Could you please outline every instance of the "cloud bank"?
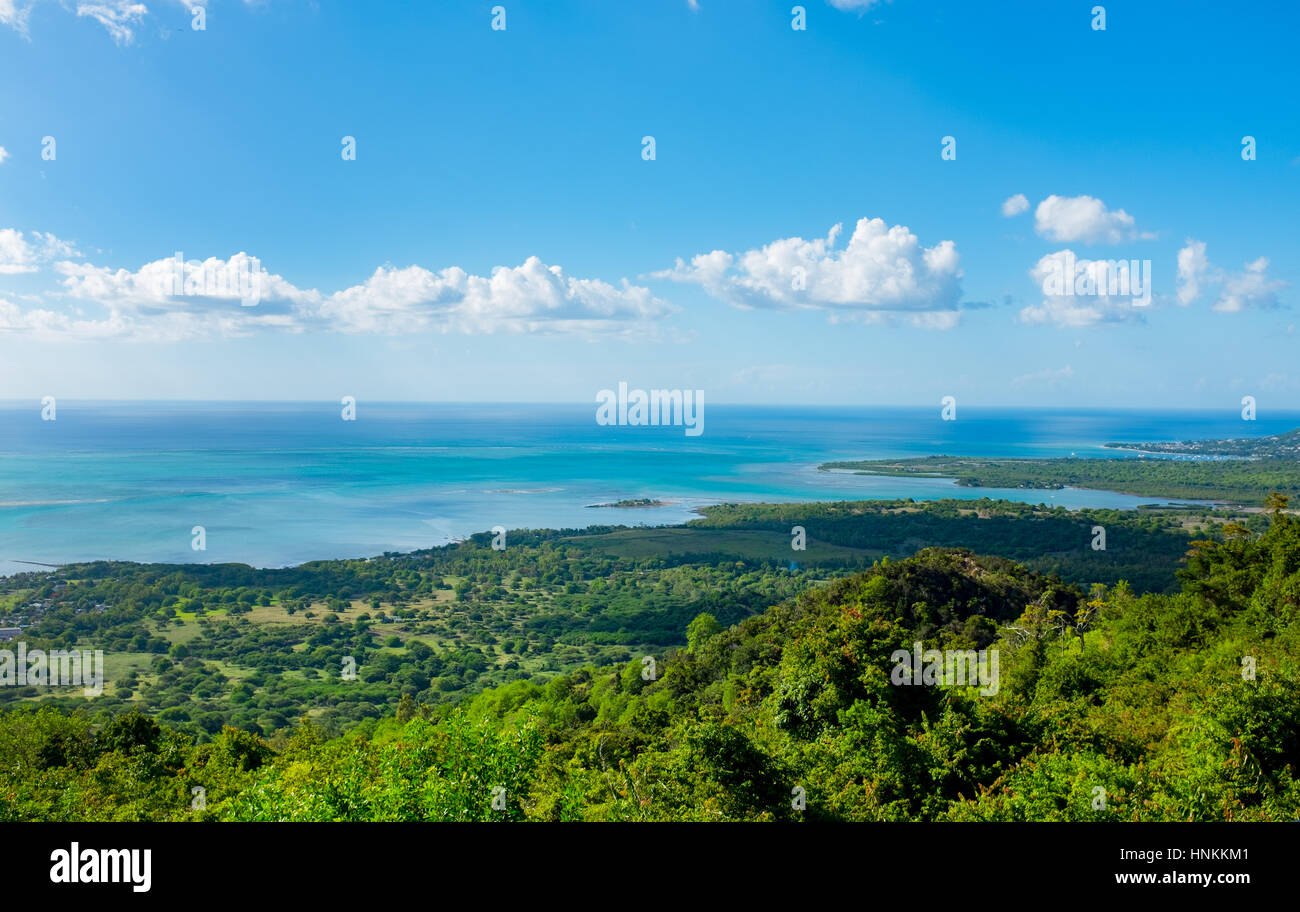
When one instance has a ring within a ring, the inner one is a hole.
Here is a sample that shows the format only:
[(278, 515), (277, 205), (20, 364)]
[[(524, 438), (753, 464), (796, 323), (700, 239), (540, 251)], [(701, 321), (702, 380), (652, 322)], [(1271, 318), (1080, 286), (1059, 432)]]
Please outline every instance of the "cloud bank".
[[(75, 247), (47, 234), (0, 230), (0, 274), (48, 272), (57, 279), (54, 288), (36, 297), (37, 306), (26, 308), (0, 297), (0, 331), (30, 333), (45, 337), (106, 338), (158, 341), (248, 335), (258, 331), (367, 333), (393, 335), (421, 332), (496, 333), (554, 333), (591, 337), (627, 334), (654, 335), (658, 322), (678, 311), (676, 307), (624, 279), (618, 284), (568, 275), (562, 268), (531, 257), (519, 266), (497, 266), (487, 275), (476, 275), (456, 266), (434, 271), (421, 266), (381, 266), (364, 282), (332, 292), (298, 287), (243, 251), (226, 259), (158, 259), (133, 270), (100, 266), (76, 258)], [(101, 315), (87, 315), (85, 304), (101, 309)]]

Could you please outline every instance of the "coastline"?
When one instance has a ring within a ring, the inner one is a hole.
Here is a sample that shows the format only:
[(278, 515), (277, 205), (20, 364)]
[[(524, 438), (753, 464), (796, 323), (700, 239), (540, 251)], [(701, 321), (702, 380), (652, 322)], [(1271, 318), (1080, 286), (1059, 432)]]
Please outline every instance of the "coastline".
[[(1047, 417), (1034, 410), (966, 411), (961, 422), (942, 422), (928, 409), (801, 409), (716, 406), (705, 437), (593, 426), (586, 407), (424, 406), (370, 406), (361, 425), (326, 424), (314, 405), (176, 405), (167, 409), (129, 404), (62, 412), (56, 436), (35, 433), (26, 413), (0, 408), (0, 428), (10, 442), (0, 482), (0, 574), (23, 572), (12, 560), (65, 563), (107, 559), (172, 564), (201, 562), (273, 567), (421, 550), (489, 529), (582, 529), (605, 522), (660, 527), (690, 522), (711, 505), (990, 498), (1078, 509), (1139, 510), (1154, 504), (1227, 505), (1249, 511), (1262, 497), (1226, 496), (1212, 488), (1173, 488), (1134, 483), (1134, 478), (1043, 477), (1052, 467), (1167, 465), (1173, 474), (1256, 471), (1257, 460), (1066, 459), (1066, 453), (1098, 453), (1105, 441), (1222, 436), (1230, 424), (1212, 415), (1081, 411)], [(979, 478), (959, 485), (960, 474), (935, 470), (933, 454), (966, 451), (1035, 468), (1036, 477)], [(877, 465), (914, 463), (907, 472), (827, 471), (828, 464), (865, 456)], [(1279, 436), (1300, 417), (1289, 412), (1260, 427)], [(190, 530), (198, 524), (207, 530), (207, 551), (191, 551)]]

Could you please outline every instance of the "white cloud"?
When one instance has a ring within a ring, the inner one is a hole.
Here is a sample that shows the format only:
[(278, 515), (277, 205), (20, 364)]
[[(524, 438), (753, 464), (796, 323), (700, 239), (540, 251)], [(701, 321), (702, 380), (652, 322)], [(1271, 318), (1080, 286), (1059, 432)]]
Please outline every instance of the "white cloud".
[(1029, 206), (1029, 202), (1027, 198), (1024, 194), (1015, 194), (1004, 201), (1001, 206), (1001, 212), (1004, 217), (1013, 217), (1028, 210)]
[(1039, 203), (1035, 211), (1035, 230), (1042, 236), (1057, 242), (1116, 243), (1137, 237), (1134, 218), (1121, 209), (1110, 211), (1101, 200), (1085, 195), (1070, 197), (1050, 195)]
[[(156, 341), (246, 335), (263, 330), (398, 334), (428, 331), (480, 334), (500, 332), (560, 333), (588, 337), (618, 335), (654, 338), (658, 322), (678, 310), (643, 287), (568, 276), (559, 266), (548, 266), (533, 256), (517, 267), (497, 267), (487, 276), (473, 275), (456, 266), (434, 272), (419, 266), (378, 268), (365, 282), (331, 293), (301, 288), (265, 269), (257, 259), (241, 252), (227, 259), (188, 260), (179, 269), (174, 258), (153, 261), (132, 272), (63, 259), (52, 264), (59, 278), (59, 290), (47, 293), (36, 308), (24, 311), (10, 300), (0, 310), (0, 330), (60, 337), (148, 339)], [(30, 245), (18, 231), (0, 231), (0, 272), (32, 272), (52, 255), (76, 255), (72, 247), (49, 235), (34, 234), (40, 246)], [(85, 317), (80, 302), (101, 307), (107, 314), (99, 319)], [(55, 310), (52, 300), (65, 303)]]
[(1226, 276), (1219, 298), (1212, 309), (1222, 312), (1239, 312), (1249, 307), (1264, 309), (1273, 309), (1278, 305), (1277, 292), (1286, 287), (1286, 283), (1280, 280), (1270, 280), (1266, 273), (1270, 261), (1265, 257), (1261, 257), (1246, 265), (1244, 271)]
[(115, 42), (120, 45), (130, 44), (134, 38), (132, 27), (139, 24), (148, 11), (146, 5), (128, 0), (104, 0), (104, 2), (82, 2), (77, 5), (76, 11), (77, 17), (91, 17), (103, 25)]
[[(76, 14), (79, 18), (90, 18), (100, 23), (119, 46), (133, 44), (136, 28), (141, 25), (149, 14), (146, 4), (135, 0), (60, 0), (59, 6)], [(13, 28), (25, 37), (29, 37), (28, 27), (31, 10), (39, 0), (0, 0), (0, 24)], [(172, 4), (181, 6), (187, 11), (197, 7), (206, 7), (208, 0), (171, 0)], [(259, 0), (244, 0), (251, 6)]]
[(365, 283), (333, 294), (321, 302), (317, 315), (342, 331), (391, 333), (433, 329), (471, 333), (516, 332), (556, 332), (589, 335), (617, 332), (636, 324), (644, 325), (676, 312), (672, 306), (653, 296), (647, 288), (630, 285), (625, 279), (618, 287), (599, 280), (567, 277), (560, 266), (548, 266), (533, 256), (517, 267), (495, 267), (489, 276), (474, 276), (455, 266), (435, 273), (418, 266), (397, 269), (381, 266)]
[(24, 241), (22, 233), (12, 229), (2, 229), (0, 233), (0, 274), (9, 274), (30, 272), (35, 271), (36, 267), (33, 260), (30, 246)]
[(30, 12), (35, 0), (0, 0), (0, 23), (14, 29), (24, 36), (28, 34), (27, 28)]
[[(0, 163), (3, 163), (9, 156), (9, 152), (2, 146), (0, 146)], [(0, 2), (4, 2), (4, 0), (0, 0)]]
[[(319, 292), (299, 290), (280, 276), (266, 271), (257, 259), (242, 252), (224, 260), (213, 257), (203, 261), (190, 260), (179, 266), (173, 257), (147, 263), (136, 271), (95, 266), (89, 263), (55, 262), (54, 269), (62, 278), (63, 297), (95, 303), (136, 318), (154, 318), (176, 313), (186, 318), (212, 315), (224, 311), (236, 314), (249, 311), (238, 319), (263, 320), (269, 312), (283, 315), (294, 310), (305, 317), (313, 302), (320, 299)], [(242, 275), (250, 289), (256, 291), (256, 307), (244, 308), (241, 301), (240, 279)]]
[(1027, 306), (1020, 311), (1020, 320), (1030, 324), (1048, 324), (1070, 328), (1082, 328), (1104, 323), (1139, 321), (1143, 320), (1143, 307), (1136, 303), (1144, 299), (1149, 303), (1150, 275), (1142, 275), (1142, 268), (1122, 274), (1117, 262), (1079, 258), (1069, 248), (1042, 257), (1028, 272), (1039, 286), (1043, 297), (1040, 304)]
[(115, 315), (105, 320), (84, 320), (44, 308), (23, 310), (11, 301), (0, 299), (0, 333), (15, 333), (26, 334), (41, 338), (74, 338), (86, 340), (119, 338), (128, 334), (130, 327), (119, 317)]
[(1208, 276), (1210, 267), (1206, 254), (1206, 243), (1188, 238), (1186, 246), (1177, 253), (1177, 297), (1180, 303), (1185, 306), (1190, 304), (1199, 296), (1201, 284)]
[(16, 274), (36, 272), (40, 265), (58, 257), (75, 257), (80, 255), (72, 244), (61, 240), (49, 233), (32, 232), (29, 241), (23, 232), (12, 229), (0, 229), (0, 274)]
[(808, 241), (798, 237), (779, 239), (760, 248), (734, 254), (719, 250), (694, 256), (688, 264), (679, 258), (673, 269), (652, 273), (653, 277), (697, 284), (715, 297), (742, 308), (810, 309), (829, 310), (842, 317), (856, 317), (875, 322), (887, 314), (911, 315), (915, 324), (940, 328), (955, 324), (961, 292), (959, 258), (954, 242), (946, 240), (926, 249), (905, 225), (887, 226), (883, 220), (862, 218), (842, 251), (834, 248), (843, 226), (837, 223), (825, 238)]
[(1249, 308), (1272, 309), (1278, 306), (1278, 292), (1287, 287), (1287, 282), (1269, 278), (1267, 272), (1270, 260), (1266, 257), (1260, 257), (1246, 265), (1241, 272), (1229, 273), (1213, 265), (1208, 259), (1205, 242), (1189, 238), (1178, 254), (1177, 295), (1179, 302), (1185, 306), (1194, 302), (1208, 286), (1219, 286), (1219, 294), (1213, 306), (1214, 311), (1229, 313), (1240, 312)]

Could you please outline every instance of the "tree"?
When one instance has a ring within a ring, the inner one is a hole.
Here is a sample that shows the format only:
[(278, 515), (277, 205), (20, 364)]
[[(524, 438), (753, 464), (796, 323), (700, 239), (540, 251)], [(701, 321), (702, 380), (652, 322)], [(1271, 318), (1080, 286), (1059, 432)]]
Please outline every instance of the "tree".
[(404, 724), (409, 721), (417, 715), (417, 708), (414, 700), (409, 693), (404, 693), (399, 701), (396, 712), (396, 718), (398, 722)]
[(702, 613), (689, 623), (686, 631), (687, 635), (688, 651), (694, 653), (709, 639), (721, 632), (723, 628), (714, 616), (708, 613)]

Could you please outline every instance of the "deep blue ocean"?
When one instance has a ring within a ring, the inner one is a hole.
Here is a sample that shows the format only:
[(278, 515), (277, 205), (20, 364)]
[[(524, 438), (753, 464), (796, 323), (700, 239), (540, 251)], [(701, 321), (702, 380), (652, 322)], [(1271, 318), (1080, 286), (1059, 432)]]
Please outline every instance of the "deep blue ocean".
[[(1266, 435), (1300, 427), (1300, 413), (1270, 413), (1246, 424), (1234, 407), (1216, 411), (1003, 410), (962, 407), (956, 421), (940, 421), (938, 408), (765, 407), (706, 405), (703, 436), (687, 437), (681, 427), (607, 427), (595, 423), (595, 405), (359, 403), (356, 421), (342, 421), (338, 403), (59, 402), (56, 421), (43, 421), (37, 402), (0, 403), (0, 574), (30, 568), (13, 561), (61, 562), (98, 559), (181, 562), (244, 562), (258, 566), (280, 566), (331, 557), (356, 557), (428, 547), (491, 528), (556, 528), (608, 524), (666, 524), (686, 521), (697, 507), (711, 503), (879, 498), (1001, 497), (1067, 506), (1132, 507), (1154, 499), (1071, 489), (1057, 491), (960, 488), (944, 479), (875, 478), (815, 470), (825, 460), (926, 455), (1134, 457), (1101, 448), (1106, 441), (1174, 440)], [(653, 497), (669, 505), (637, 510), (590, 509), (589, 504)], [(191, 529), (205, 527), (207, 550), (191, 550)]]

